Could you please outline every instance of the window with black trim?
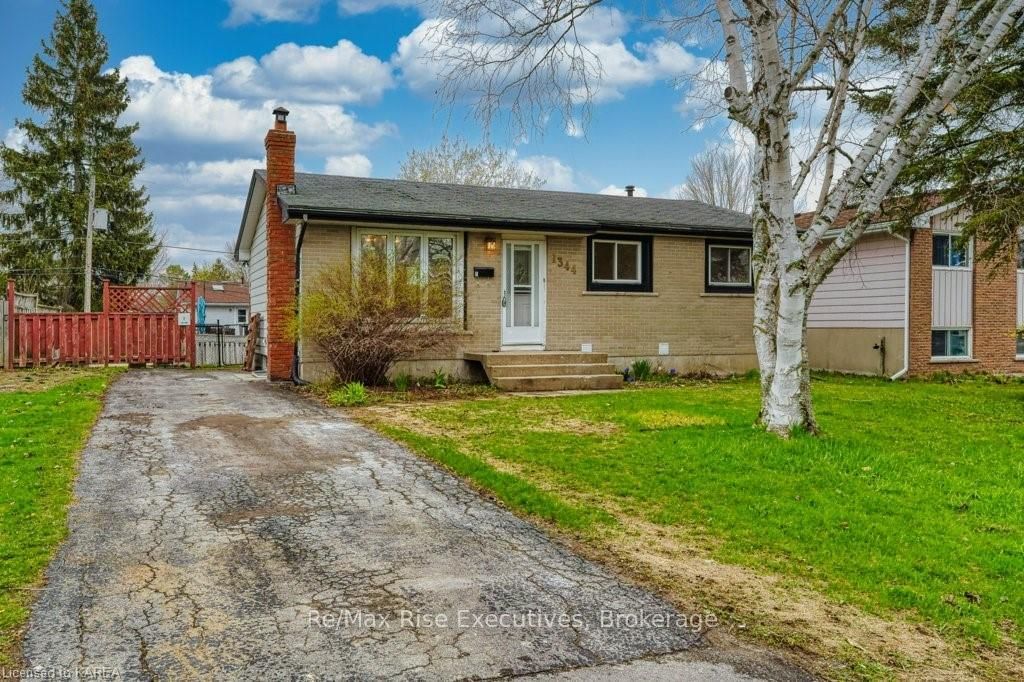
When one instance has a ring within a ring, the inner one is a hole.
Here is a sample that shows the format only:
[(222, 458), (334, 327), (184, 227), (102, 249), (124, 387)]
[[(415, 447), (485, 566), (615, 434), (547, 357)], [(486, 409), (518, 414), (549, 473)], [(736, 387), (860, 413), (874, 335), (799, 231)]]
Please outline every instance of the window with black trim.
[(751, 293), (753, 289), (753, 282), (751, 262), (752, 246), (749, 242), (714, 242), (708, 241), (706, 245), (705, 274), (705, 287), (708, 292), (721, 293)]
[(588, 238), (587, 247), (587, 287), (589, 291), (627, 291), (648, 292), (652, 291), (652, 240), (649, 236), (632, 237), (604, 235), (596, 235)]

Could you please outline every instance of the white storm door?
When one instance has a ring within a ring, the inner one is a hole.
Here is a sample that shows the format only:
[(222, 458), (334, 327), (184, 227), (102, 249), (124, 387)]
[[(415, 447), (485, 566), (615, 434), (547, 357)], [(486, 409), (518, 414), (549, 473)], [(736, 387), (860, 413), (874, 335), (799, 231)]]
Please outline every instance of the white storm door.
[(543, 346), (545, 342), (545, 267), (544, 242), (503, 241), (503, 253), (501, 313), (502, 317), (502, 346)]

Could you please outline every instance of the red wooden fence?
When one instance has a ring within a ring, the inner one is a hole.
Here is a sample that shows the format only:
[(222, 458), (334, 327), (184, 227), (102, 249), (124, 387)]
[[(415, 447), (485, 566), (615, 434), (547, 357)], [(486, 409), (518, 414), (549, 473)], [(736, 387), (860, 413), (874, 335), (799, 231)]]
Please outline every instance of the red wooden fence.
[[(185, 287), (113, 287), (104, 281), (103, 312), (83, 313), (19, 313), (14, 310), (14, 281), (8, 281), (7, 368), (53, 365), (126, 364), (148, 364), (161, 365), (186, 364), (195, 367), (195, 284)], [(187, 314), (188, 324), (182, 324), (178, 317)]]

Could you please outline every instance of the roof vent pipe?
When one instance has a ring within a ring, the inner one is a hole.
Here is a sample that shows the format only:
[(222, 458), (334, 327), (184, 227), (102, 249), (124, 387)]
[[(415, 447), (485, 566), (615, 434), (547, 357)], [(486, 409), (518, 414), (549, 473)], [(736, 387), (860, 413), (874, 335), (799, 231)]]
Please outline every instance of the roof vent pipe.
[(625, 186), (625, 191), (627, 196), (629, 197), (633, 197), (634, 195), (635, 190), (635, 186), (631, 184)]

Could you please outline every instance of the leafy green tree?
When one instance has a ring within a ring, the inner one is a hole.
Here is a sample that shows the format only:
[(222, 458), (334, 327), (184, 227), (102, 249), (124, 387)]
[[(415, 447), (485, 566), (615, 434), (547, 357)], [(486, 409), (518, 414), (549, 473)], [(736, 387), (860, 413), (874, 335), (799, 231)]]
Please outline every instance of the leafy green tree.
[(187, 270), (182, 266), (178, 264), (169, 265), (164, 271), (164, 277), (169, 280), (177, 281), (235, 282), (244, 280), (244, 271), (241, 265), (233, 261), (226, 261), (218, 257), (213, 262), (205, 264), (193, 263), (191, 270)]
[(84, 253), (90, 172), (96, 175), (96, 206), (110, 210), (110, 230), (95, 234), (93, 255), (94, 285), (104, 278), (130, 284), (146, 277), (159, 251), (145, 188), (135, 181), (144, 165), (132, 137), (138, 125), (119, 125), (118, 120), (129, 104), (127, 84), (116, 70), (104, 71), (109, 54), (106, 41), (99, 31), (96, 11), (89, 0), (63, 0), (49, 39), (31, 62), (22, 92), (23, 100), (41, 116), (16, 120), (16, 127), (25, 143), (17, 147), (0, 145), (0, 165), (12, 185), (0, 190), (0, 248), (0, 269), (17, 279), (21, 290), (39, 293), (46, 303), (79, 308), (83, 301)]

